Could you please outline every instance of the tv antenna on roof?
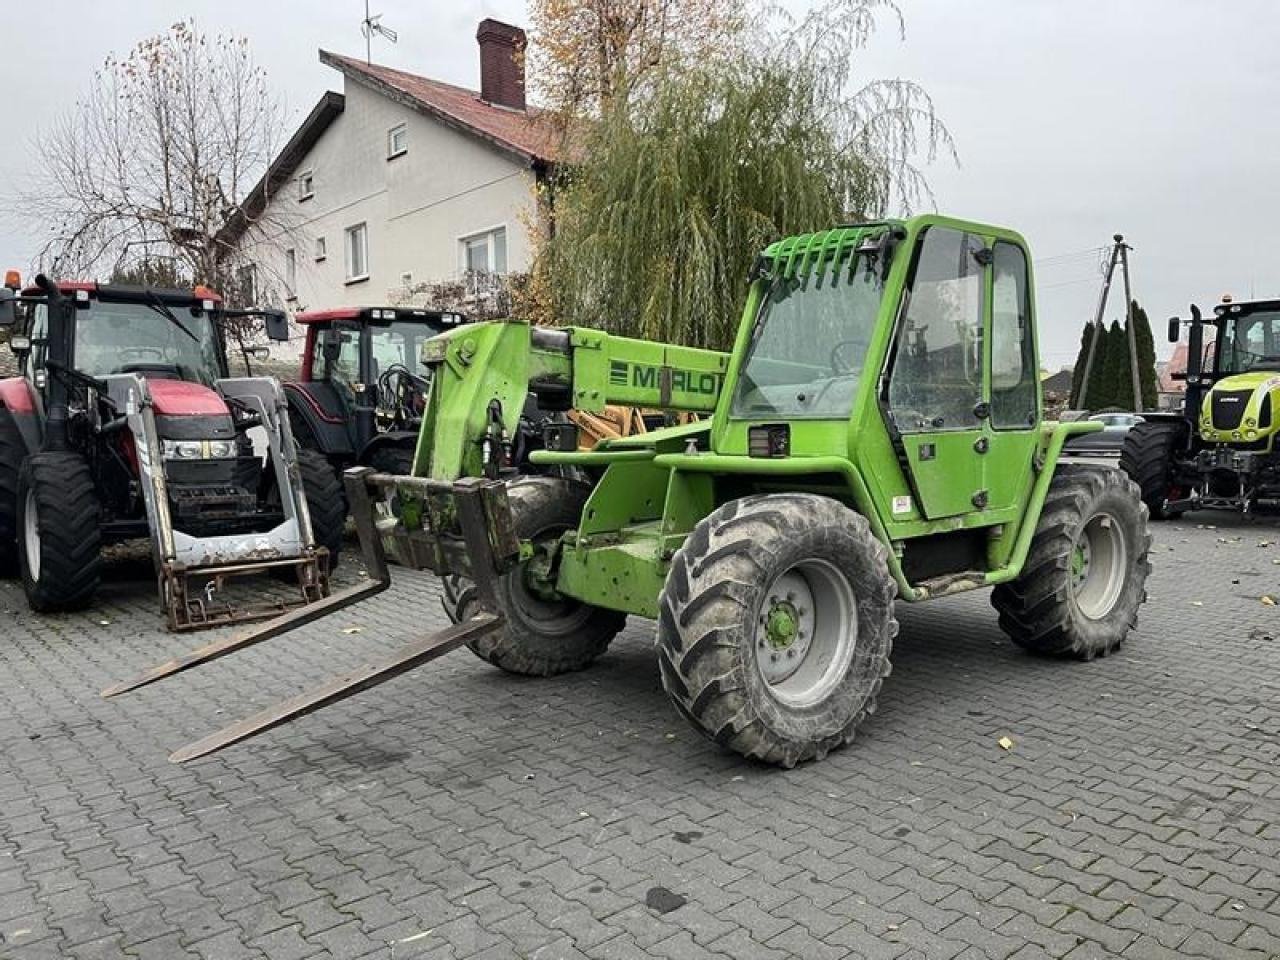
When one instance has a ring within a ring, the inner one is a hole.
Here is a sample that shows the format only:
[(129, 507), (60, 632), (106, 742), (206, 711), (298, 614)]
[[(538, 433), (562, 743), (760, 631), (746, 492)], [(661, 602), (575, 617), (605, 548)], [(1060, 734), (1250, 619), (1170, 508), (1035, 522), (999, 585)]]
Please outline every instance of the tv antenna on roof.
[(370, 15), (369, 0), (365, 0), (365, 16), (361, 26), (362, 33), (366, 40), (366, 57), (367, 63), (371, 64), (371, 40), (375, 34), (388, 40), (393, 44), (397, 43), (398, 35), (396, 31), (380, 23), (381, 15)]

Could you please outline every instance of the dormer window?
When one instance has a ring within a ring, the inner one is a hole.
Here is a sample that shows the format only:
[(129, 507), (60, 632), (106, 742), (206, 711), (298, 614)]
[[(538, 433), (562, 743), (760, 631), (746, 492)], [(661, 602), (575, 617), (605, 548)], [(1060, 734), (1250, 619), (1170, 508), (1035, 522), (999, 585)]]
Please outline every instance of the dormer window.
[(405, 123), (395, 125), (388, 131), (387, 144), (387, 160), (393, 159), (407, 153), (407, 127)]

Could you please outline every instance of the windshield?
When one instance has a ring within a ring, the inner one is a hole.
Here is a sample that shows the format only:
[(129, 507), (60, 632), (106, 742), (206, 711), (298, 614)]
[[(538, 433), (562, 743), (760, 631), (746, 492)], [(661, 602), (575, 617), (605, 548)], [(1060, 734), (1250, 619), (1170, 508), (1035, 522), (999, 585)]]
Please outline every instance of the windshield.
[(1219, 372), (1228, 374), (1254, 370), (1280, 370), (1280, 308), (1258, 310), (1241, 314), (1229, 314), (1222, 326), (1222, 349)]
[(185, 306), (166, 304), (174, 319), (165, 316), (160, 307), (142, 303), (120, 303), (91, 300), (89, 309), (77, 309), (74, 348), (74, 366), (79, 371), (96, 377), (129, 372), (152, 373), (167, 369), (183, 379), (211, 386), (221, 376), (216, 328), (211, 314)]
[(761, 307), (733, 397), (731, 415), (738, 417), (773, 417), (844, 418), (849, 414), (875, 324), (884, 284), (865, 258), (859, 258), (851, 277), (847, 260), (818, 278), (816, 271), (806, 279), (775, 279)]

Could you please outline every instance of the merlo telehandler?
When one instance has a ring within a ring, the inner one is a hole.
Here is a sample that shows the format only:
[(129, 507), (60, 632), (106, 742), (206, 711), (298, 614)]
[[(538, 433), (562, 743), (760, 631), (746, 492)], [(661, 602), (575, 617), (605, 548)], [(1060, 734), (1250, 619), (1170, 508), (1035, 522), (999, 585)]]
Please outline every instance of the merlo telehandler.
[[(444, 576), (452, 627), (180, 750), (171, 759), (190, 760), (351, 695), (464, 644), (505, 671), (544, 676), (584, 668), (602, 653), (630, 615), (654, 619), (661, 680), (675, 707), (695, 728), (734, 752), (786, 767), (850, 742), (889, 673), (896, 600), (914, 602), (990, 586), (1002, 629), (1019, 645), (1035, 653), (1087, 659), (1114, 651), (1135, 623), (1149, 569), (1146, 512), (1134, 484), (1120, 471), (1058, 462), (1066, 437), (1098, 426), (1042, 420), (1030, 259), (1021, 236), (1005, 229), (927, 214), (907, 220), (864, 223), (780, 240), (765, 249), (752, 271), (742, 321), (731, 353), (629, 339), (583, 328), (545, 329), (510, 320), (462, 327), (426, 342), (423, 358), (435, 371), (410, 478), (353, 468), (344, 479), (373, 581), (105, 690), (109, 696), (265, 639), (386, 587), (386, 557)], [(580, 453), (571, 425), (553, 424), (534, 462), (572, 467), (576, 478), (508, 476), (506, 439), (528, 391), (568, 397), (575, 408), (596, 412), (611, 403), (704, 414), (697, 422), (606, 442)], [(391, 487), (394, 513), (379, 512)]]

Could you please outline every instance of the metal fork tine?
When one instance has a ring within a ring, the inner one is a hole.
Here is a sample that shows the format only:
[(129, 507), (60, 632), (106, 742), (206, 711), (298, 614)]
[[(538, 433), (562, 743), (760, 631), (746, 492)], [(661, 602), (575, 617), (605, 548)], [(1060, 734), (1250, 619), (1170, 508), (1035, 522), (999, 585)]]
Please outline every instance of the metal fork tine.
[(426, 638), (403, 647), (387, 660), (366, 665), (350, 673), (334, 677), (312, 690), (275, 705), (176, 751), (169, 758), (171, 762), (182, 763), (198, 758), (344, 699), (384, 682), (503, 626), (505, 620), (487, 612), (465, 622), (453, 625)]

